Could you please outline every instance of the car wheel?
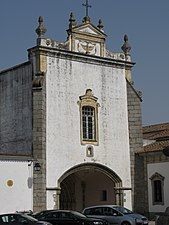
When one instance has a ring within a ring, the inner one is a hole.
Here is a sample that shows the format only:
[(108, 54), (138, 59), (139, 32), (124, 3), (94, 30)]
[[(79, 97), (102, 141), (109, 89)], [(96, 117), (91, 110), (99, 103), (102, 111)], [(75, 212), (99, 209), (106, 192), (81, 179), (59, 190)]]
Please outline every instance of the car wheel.
[(121, 224), (122, 225), (131, 225), (131, 223), (127, 221), (126, 221)]

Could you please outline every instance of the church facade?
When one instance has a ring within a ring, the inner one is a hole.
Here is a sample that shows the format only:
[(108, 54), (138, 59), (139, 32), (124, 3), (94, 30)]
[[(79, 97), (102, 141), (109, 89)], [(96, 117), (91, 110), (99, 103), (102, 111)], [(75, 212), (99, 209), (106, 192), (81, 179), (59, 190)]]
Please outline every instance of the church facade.
[(0, 197), (4, 206), (3, 211), (37, 210), (58, 208), (82, 211), (84, 207), (99, 204), (116, 204), (123, 205), (131, 209), (135, 207), (135, 182), (134, 178), (135, 164), (135, 152), (140, 151), (143, 145), (142, 140), (141, 107), (141, 95), (134, 87), (131, 70), (134, 65), (129, 54), (130, 48), (127, 35), (124, 36), (123, 52), (113, 53), (106, 49), (106, 35), (103, 30), (103, 25), (100, 19), (97, 27), (93, 25), (89, 17), (84, 17), (82, 24), (77, 24), (72, 13), (69, 20), (68, 36), (67, 41), (62, 43), (45, 37), (46, 30), (42, 17), (39, 17), (39, 25), (36, 30), (38, 36), (36, 46), (28, 50), (28, 61), (24, 63), (0, 72), (0, 91), (1, 99), (0, 120), (1, 124), (0, 137), (0, 174), (2, 187), (0, 191)]

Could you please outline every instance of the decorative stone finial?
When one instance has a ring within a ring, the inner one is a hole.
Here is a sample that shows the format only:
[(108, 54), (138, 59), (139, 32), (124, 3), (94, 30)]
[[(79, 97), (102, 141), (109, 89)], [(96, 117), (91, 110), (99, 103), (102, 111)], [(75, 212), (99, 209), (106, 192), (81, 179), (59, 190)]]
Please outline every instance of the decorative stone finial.
[(74, 16), (72, 12), (71, 11), (69, 22), (70, 22), (69, 25), (69, 29), (73, 29), (71, 28), (76, 25)]
[(128, 42), (128, 37), (125, 33), (124, 38), (124, 43), (122, 47), (121, 48), (126, 56), (127, 55), (128, 55), (131, 49), (131, 47)]
[(103, 28), (104, 27), (101, 19), (99, 19), (98, 26), (97, 26), (101, 31)]
[(91, 89), (87, 89), (86, 91), (86, 95), (91, 96), (93, 96), (92, 90)]
[(88, 16), (86, 16), (84, 17), (82, 22), (85, 23), (90, 23), (90, 17)]
[(43, 18), (44, 17), (40, 16), (38, 22), (39, 22), (39, 26), (37, 27), (36, 32), (37, 33), (39, 38), (43, 37), (47, 30), (46, 29), (43, 23)]

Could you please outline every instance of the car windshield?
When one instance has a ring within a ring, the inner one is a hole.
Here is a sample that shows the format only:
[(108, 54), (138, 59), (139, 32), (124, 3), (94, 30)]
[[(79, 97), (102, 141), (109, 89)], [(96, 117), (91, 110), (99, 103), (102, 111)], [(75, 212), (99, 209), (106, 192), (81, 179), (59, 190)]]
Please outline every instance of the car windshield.
[(73, 211), (71, 213), (77, 217), (80, 218), (85, 218), (87, 217), (79, 212)]
[(28, 215), (22, 214), (21, 216), (26, 219), (30, 221), (37, 221), (37, 219), (33, 218), (33, 217)]
[(133, 212), (128, 209), (124, 207), (118, 206), (114, 206), (116, 207), (112, 207), (123, 214), (133, 214)]

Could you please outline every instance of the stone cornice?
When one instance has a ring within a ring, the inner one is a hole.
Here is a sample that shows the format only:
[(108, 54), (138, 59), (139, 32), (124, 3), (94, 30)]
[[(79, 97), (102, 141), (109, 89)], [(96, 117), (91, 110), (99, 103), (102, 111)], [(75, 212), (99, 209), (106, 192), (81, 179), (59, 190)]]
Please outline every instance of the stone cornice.
[(131, 69), (135, 64), (135, 63), (127, 61), (116, 59), (101, 57), (96, 56), (92, 55), (89, 55), (77, 52), (69, 51), (61, 49), (54, 48), (50, 48), (45, 46), (36, 46), (28, 50), (28, 52), (40, 52), (41, 55), (44, 55), (58, 58), (69, 59), (73, 61), (75, 61), (93, 64), (108, 66), (111, 66), (117, 68), (127, 68)]

